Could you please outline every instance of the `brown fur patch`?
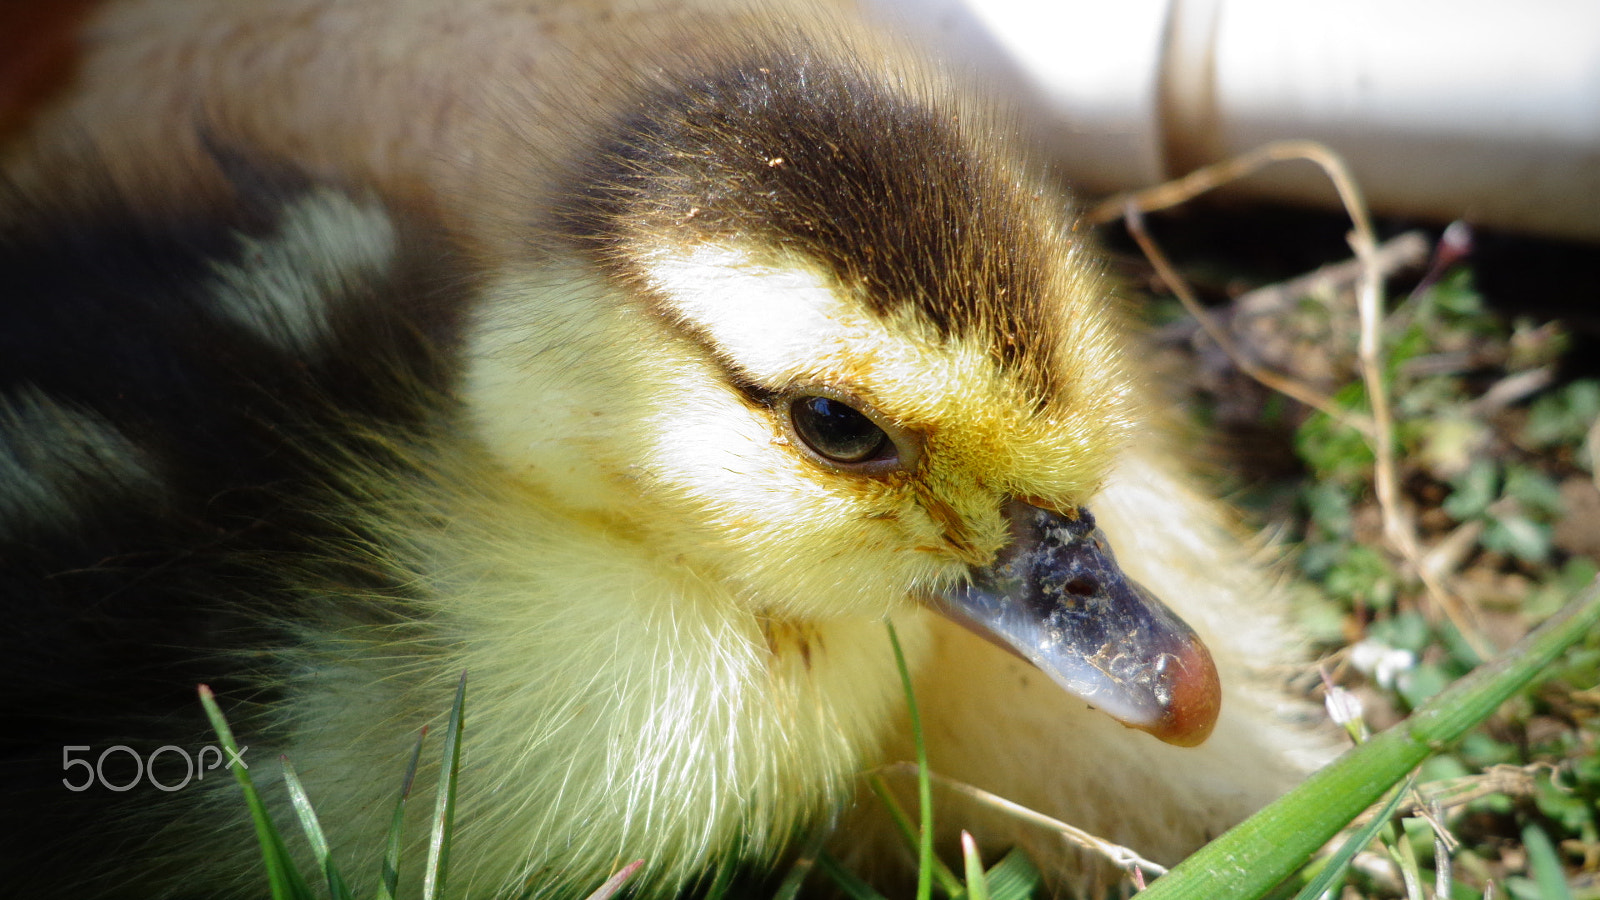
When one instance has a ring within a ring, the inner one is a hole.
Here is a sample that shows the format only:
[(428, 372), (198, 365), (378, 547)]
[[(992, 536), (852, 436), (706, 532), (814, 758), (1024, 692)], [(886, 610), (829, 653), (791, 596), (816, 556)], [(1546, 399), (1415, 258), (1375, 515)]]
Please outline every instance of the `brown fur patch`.
[(781, 659), (798, 657), (806, 671), (810, 671), (813, 663), (813, 651), (821, 652), (824, 648), (822, 638), (816, 627), (811, 623), (787, 618), (761, 617), (759, 621), (761, 632), (775, 664)]
[(929, 491), (923, 491), (919, 497), (921, 506), (943, 531), (943, 537), (950, 551), (965, 562), (975, 565), (984, 565), (991, 561), (993, 554), (981, 551), (969, 537), (965, 518), (937, 495)]

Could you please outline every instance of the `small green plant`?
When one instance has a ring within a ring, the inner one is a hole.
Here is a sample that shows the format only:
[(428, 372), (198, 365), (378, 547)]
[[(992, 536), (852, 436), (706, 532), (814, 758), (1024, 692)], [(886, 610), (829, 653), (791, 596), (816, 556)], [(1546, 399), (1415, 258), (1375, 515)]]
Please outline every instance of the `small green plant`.
[[(1396, 790), (1386, 806), (1358, 836), (1344, 847), (1322, 871), (1338, 870), (1388, 822), (1410, 785), (1394, 790), (1423, 760), (1456, 742), (1600, 626), (1600, 582), (1590, 586), (1563, 614), (1551, 620), (1496, 664), (1486, 666), (1454, 684), (1417, 709), (1410, 718), (1373, 737), (1362, 740), (1353, 750), (1316, 774), (1303, 785), (1194, 854), (1140, 895), (1151, 900), (1230, 898), (1245, 900), (1264, 896), (1276, 885), (1290, 876), (1342, 828), (1386, 792)], [(1299, 896), (1305, 900), (1320, 897), (1326, 886), (1321, 877)]]
[[(443, 900), (445, 892), (459, 762), (462, 714), (465, 698), (466, 677), (464, 672), (458, 685), (445, 734), (444, 763), (438, 789), (422, 891), (423, 900)], [(295, 865), (283, 839), (260, 796), (245, 766), (232, 769), (244, 794), (261, 849), (273, 900), (313, 900), (319, 896)], [(285, 782), (304, 836), (309, 843), (331, 900), (356, 900), (330, 853), (330, 844), (306, 792), (288, 758), (282, 760)], [(375, 900), (393, 900), (397, 895), (403, 820), (426, 732), (425, 728), (412, 754), (393, 813), (376, 891)], [(235, 755), (239, 751), (231, 731), (208, 686), (199, 687), (200, 700), (221, 744)]]
[[(1042, 887), (1042, 875), (1023, 851), (1013, 850), (992, 866), (985, 869), (973, 838), (962, 832), (962, 874), (958, 875), (933, 853), (933, 811), (931, 780), (923, 732), (911, 677), (894, 625), (885, 621), (907, 702), (916, 757), (919, 823), (913, 824), (878, 774), (868, 776), (873, 789), (918, 858), (917, 900), (929, 900), (935, 892), (951, 900), (1028, 900)], [(883, 895), (824, 851), (817, 857), (817, 864), (840, 892), (854, 900), (885, 900)]]
[[(930, 898), (936, 881), (941, 895), (952, 900), (1027, 900), (1043, 883), (1039, 872), (1022, 852), (1014, 851), (985, 869), (969, 836), (964, 836), (964, 881), (933, 854), (931, 789), (920, 720), (905, 659), (892, 625), (887, 626), (911, 714), (918, 764), (920, 826), (914, 828), (876, 774), (874, 786), (919, 856), (919, 898)], [(444, 764), (436, 799), (422, 889), (423, 900), (444, 900), (458, 777), (466, 683), (464, 672), (458, 686), (445, 733)], [(272, 900), (315, 900), (321, 896), (298, 868), (245, 767), (233, 769), (248, 806), (264, 859)], [(813, 868), (820, 869), (842, 893), (857, 900), (883, 900), (883, 896), (822, 849), (829, 831), (820, 828), (808, 841), (774, 895), (774, 900), (794, 900)], [(331, 900), (356, 900), (332, 856), (330, 843), (315, 812), (314, 805), (287, 757), (281, 761), (291, 801)], [(393, 900), (397, 897), (403, 822), (427, 729), (423, 730), (413, 750), (391, 819), (375, 900)], [(200, 700), (223, 747), (237, 755), (238, 745), (208, 686), (199, 687)], [(640, 859), (619, 870), (586, 900), (608, 900), (645, 864)], [(723, 868), (706, 891), (707, 899), (727, 896), (729, 869)]]
[[(1585, 589), (1596, 578), (1596, 544), (1569, 520), (1568, 500), (1600, 490), (1594, 455), (1600, 435), (1600, 381), (1556, 382), (1557, 363), (1569, 344), (1558, 325), (1502, 320), (1488, 310), (1466, 271), (1454, 271), (1415, 293), (1381, 317), (1377, 358), (1364, 361), (1355, 344), (1358, 304), (1347, 294), (1302, 299), (1265, 343), (1297, 349), (1274, 358), (1282, 377), (1300, 382), (1326, 401), (1317, 409), (1261, 408), (1255, 420), (1283, 423), (1305, 478), (1251, 494), (1277, 530), (1294, 540), (1306, 628), (1327, 647), (1336, 676), (1359, 692), (1379, 728), (1430, 709), (1457, 681)], [(1362, 863), (1335, 881), (1345, 897), (1425, 897), (1430, 888), (1439, 897), (1544, 896), (1554, 872), (1591, 883), (1600, 864), (1596, 801), (1600, 794), (1600, 764), (1596, 764), (1600, 638), (1589, 632), (1555, 662), (1542, 687), (1520, 695), (1421, 767), (1403, 827), (1376, 829)], [(1370, 390), (1381, 385), (1390, 419), (1390, 492), (1386, 497)], [(1318, 341), (1293, 331), (1311, 314)], [(1545, 838), (1549, 852), (1522, 844), (1534, 832)], [(1249, 416), (1235, 401), (1232, 416)]]

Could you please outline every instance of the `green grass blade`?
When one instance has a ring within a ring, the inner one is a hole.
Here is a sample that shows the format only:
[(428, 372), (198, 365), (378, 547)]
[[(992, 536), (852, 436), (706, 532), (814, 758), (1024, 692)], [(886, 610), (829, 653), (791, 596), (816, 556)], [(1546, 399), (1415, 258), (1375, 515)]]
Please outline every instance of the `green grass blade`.
[(616, 872), (600, 887), (587, 897), (586, 900), (608, 900), (620, 890), (625, 884), (644, 864), (644, 860), (640, 859), (632, 862)]
[(970, 900), (989, 900), (989, 892), (984, 868), (975, 842), (970, 833), (963, 830), (961, 834), (961, 842), (966, 884), (966, 897)]
[(847, 869), (828, 853), (824, 851), (817, 856), (816, 867), (829, 877), (844, 895), (852, 900), (887, 900), (883, 896), (857, 875)]
[(1354, 749), (1310, 778), (1307, 782), (1197, 852), (1141, 893), (1141, 900), (1212, 900), (1219, 897), (1242, 900), (1260, 897), (1300, 866), (1345, 825), (1436, 750), (1452, 744), (1533, 680), (1568, 648), (1600, 624), (1600, 579), (1596, 579), (1563, 611), (1541, 626), (1494, 664), (1480, 667), (1417, 709), (1411, 717)]
[(330, 896), (336, 900), (354, 900), (351, 892), (338, 872), (332, 856), (329, 844), (305, 789), (292, 765), (286, 756), (281, 756), (280, 760), (291, 801), (304, 833), (327, 880)]
[(423, 900), (442, 900), (446, 884), (460, 756), (460, 743), (466, 676), (464, 671), (459, 680), (446, 731), (444, 752), (441, 763), (433, 827), (431, 831), (423, 887)]
[[(313, 896), (307, 884), (296, 868), (256, 789), (245, 765), (230, 767), (245, 796), (264, 861), (273, 900), (312, 900)], [(219, 740), (232, 759), (240, 757), (240, 751), (232, 733), (208, 685), (199, 685), (198, 690), (200, 701)]]
[(911, 678), (897, 633), (892, 623), (886, 619), (886, 625), (907, 701), (918, 769), (918, 789), (920, 816), (918, 851), (918, 874), (916, 900), (931, 900), (933, 861), (933, 810), (925, 742)]
[(1042, 875), (1026, 852), (1019, 848), (1014, 848), (985, 874), (990, 900), (1029, 900), (1042, 883)]
[(424, 726), (413, 749), (402, 783), (402, 788), (391, 819), (376, 900), (394, 900), (397, 890), (405, 808), (413, 786), (422, 748), (429, 728)]
[(773, 900), (793, 900), (797, 897), (806, 877), (810, 874), (831, 830), (828, 826), (815, 830), (801, 849), (794, 863), (775, 893)]
[(1422, 887), (1421, 870), (1418, 860), (1409, 836), (1403, 827), (1397, 827), (1390, 822), (1390, 841), (1389, 853), (1391, 860), (1395, 862), (1400, 871), (1408, 900), (1426, 900)]
[[(869, 776), (868, 784), (889, 813), (894, 823), (909, 847), (915, 851), (920, 848), (920, 837), (916, 828), (889, 789), (881, 775), (876, 773)], [(938, 880), (940, 889), (945, 895), (954, 897), (962, 893), (964, 888), (960, 879), (940, 858), (933, 857), (934, 877)]]
[(1405, 796), (1411, 790), (1414, 780), (1414, 775), (1400, 789), (1393, 791), (1389, 800), (1381, 810), (1374, 815), (1370, 822), (1344, 842), (1330, 860), (1296, 896), (1296, 900), (1317, 900), (1327, 894), (1343, 876), (1353, 858), (1366, 847), (1389, 822)]
[(1545, 900), (1574, 900), (1565, 876), (1563, 868), (1554, 846), (1545, 832), (1536, 825), (1529, 824), (1522, 832), (1524, 846), (1527, 852), (1530, 873), (1539, 889), (1539, 896)]

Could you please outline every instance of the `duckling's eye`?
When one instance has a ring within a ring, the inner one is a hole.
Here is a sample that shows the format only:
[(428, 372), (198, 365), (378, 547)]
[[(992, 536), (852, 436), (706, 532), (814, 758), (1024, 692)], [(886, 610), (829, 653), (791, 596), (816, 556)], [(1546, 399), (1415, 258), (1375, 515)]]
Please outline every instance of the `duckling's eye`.
[(864, 414), (844, 403), (827, 397), (809, 396), (795, 399), (790, 405), (790, 413), (796, 434), (815, 452), (829, 460), (845, 464), (865, 462), (894, 456), (894, 444), (883, 430)]

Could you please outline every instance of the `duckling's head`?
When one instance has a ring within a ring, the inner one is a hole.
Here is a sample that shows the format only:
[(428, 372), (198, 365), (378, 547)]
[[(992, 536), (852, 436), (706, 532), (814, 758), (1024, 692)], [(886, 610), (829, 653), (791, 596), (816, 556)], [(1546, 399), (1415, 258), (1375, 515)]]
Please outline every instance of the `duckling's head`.
[(479, 349), (467, 381), (470, 407), (491, 450), (539, 497), (577, 522), (593, 521), (705, 585), (704, 600), (771, 621), (872, 620), (921, 603), (976, 627), (1122, 720), (1180, 744), (1203, 741), (1217, 710), (1216, 675), (1204, 648), (1185, 625), (1119, 571), (1086, 508), (1130, 433), (1133, 404), (1102, 276), (1055, 193), (998, 136), (1004, 129), (926, 84), (875, 69), (870, 56), (788, 44), (781, 50), (761, 47), (640, 82), (637, 95), (568, 170), (531, 261), (510, 267), (472, 332)]

